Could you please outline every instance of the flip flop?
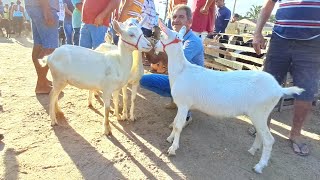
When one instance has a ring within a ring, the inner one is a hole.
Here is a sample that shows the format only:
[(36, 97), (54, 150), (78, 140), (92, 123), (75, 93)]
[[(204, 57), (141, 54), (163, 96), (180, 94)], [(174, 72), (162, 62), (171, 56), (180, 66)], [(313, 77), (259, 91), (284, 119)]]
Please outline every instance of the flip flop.
[(292, 148), (295, 154), (299, 155), (300, 156), (308, 156), (310, 154), (309, 151), (308, 145), (305, 143), (299, 143), (295, 141), (291, 140), (290, 139), (292, 147)]

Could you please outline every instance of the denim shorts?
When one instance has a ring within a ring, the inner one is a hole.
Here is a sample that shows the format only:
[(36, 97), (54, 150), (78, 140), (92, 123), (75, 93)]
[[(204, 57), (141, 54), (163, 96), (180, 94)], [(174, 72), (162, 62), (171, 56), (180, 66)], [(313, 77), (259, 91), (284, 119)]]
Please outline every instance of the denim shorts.
[(54, 21), (55, 21), (54, 26), (50, 26), (50, 27), (46, 25), (43, 13), (41, 8), (36, 6), (35, 7), (31, 6), (26, 6), (26, 10), (31, 19), (32, 24), (32, 28), (34, 44), (36, 45), (40, 45), (44, 48), (51, 49), (57, 48), (59, 44), (59, 35), (58, 31), (59, 23), (59, 19), (56, 10), (51, 10), (53, 15)]
[(300, 95), (295, 96), (296, 99), (304, 101), (311, 101), (314, 99), (314, 95), (318, 92), (318, 87), (320, 76), (320, 37), (310, 40), (290, 40), (282, 38), (277, 35), (273, 33), (267, 55), (264, 67), (265, 71), (273, 75), (281, 85), (289, 71), (293, 79), (293, 84), (306, 90)]
[(88, 48), (93, 49), (97, 48), (98, 46), (104, 42), (105, 42), (105, 35), (107, 31), (107, 27), (105, 26), (97, 26), (90, 24), (85, 24), (83, 23), (80, 30), (80, 46)]

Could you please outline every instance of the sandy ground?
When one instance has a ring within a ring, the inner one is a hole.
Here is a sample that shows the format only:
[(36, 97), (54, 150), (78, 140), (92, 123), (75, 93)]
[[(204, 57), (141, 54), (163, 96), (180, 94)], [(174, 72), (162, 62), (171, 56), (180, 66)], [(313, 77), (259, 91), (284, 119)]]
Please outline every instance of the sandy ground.
[(67, 119), (64, 126), (51, 127), (48, 112), (48, 95), (36, 95), (34, 91), (36, 74), (31, 61), (32, 40), (25, 38), (15, 38), (8, 40), (1, 37), (0, 42), (0, 97), (0, 132), (4, 134), (5, 138), (0, 144), (0, 179), (126, 179), (278, 179), (320, 179), (320, 123), (319, 119), (320, 113), (319, 107), (315, 108), (311, 121), (307, 122), (304, 129), (304, 135), (311, 147), (311, 155), (307, 157), (300, 157), (294, 154), (289, 145), (287, 138), (291, 123), (291, 111), (273, 113), (272, 131), (276, 140), (269, 165), (260, 176), (252, 171), (252, 167), (258, 162), (261, 152), (259, 152), (253, 157), (247, 151), (253, 142), (253, 138), (247, 134), (247, 129), (250, 125), (244, 118), (220, 119), (208, 116), (195, 110), (193, 116), (194, 121), (182, 133), (180, 146), (175, 157), (167, 157), (166, 152), (170, 145), (166, 140), (171, 131), (168, 126), (175, 116), (176, 110), (167, 110), (162, 106), (169, 100), (143, 89), (139, 89), (140, 94), (136, 100), (136, 108), (135, 113), (138, 118), (136, 122), (118, 122), (113, 115), (111, 119), (113, 136), (107, 137), (102, 135), (102, 118), (103, 110), (101, 102), (94, 100), (94, 109), (87, 108), (87, 91), (68, 86), (60, 96), (60, 105)]

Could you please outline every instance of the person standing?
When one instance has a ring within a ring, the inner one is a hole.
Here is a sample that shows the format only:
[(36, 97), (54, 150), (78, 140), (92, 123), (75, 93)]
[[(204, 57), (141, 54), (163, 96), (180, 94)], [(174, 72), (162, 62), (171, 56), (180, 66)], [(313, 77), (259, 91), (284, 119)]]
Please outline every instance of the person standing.
[(64, 2), (63, 0), (59, 0), (59, 10), (58, 14), (59, 18), (59, 43), (60, 45), (64, 45), (66, 42), (66, 37), (64, 31), (64, 27), (65, 11)]
[(21, 33), (23, 29), (23, 23), (25, 18), (24, 15), (24, 8), (25, 7), (21, 6), (21, 1), (19, 0), (17, 0), (16, 5), (13, 5), (12, 10), (12, 14), (13, 28), (15, 33), (18, 33), (18, 37), (22, 36), (21, 35)]
[(191, 27), (195, 34), (199, 36), (202, 40), (202, 41), (206, 38), (208, 34), (213, 32), (215, 18), (214, 20), (215, 4), (214, 0), (195, 0), (192, 5), (193, 19), (192, 25)]
[(158, 23), (157, 13), (155, 9), (155, 5), (153, 0), (145, 0), (144, 3), (141, 16), (142, 16), (142, 19), (146, 18), (146, 20), (142, 27), (143, 34), (147, 37), (151, 37), (152, 35), (152, 31), (153, 27), (157, 25)]
[[(276, 13), (276, 22), (274, 26), (264, 67), (264, 71), (272, 74), (281, 85), (289, 71), (292, 76), (294, 85), (304, 89), (305, 90), (302, 94), (295, 96), (293, 115), (293, 122), (289, 137), (293, 151), (298, 155), (305, 156), (309, 154), (309, 148), (302, 137), (301, 132), (304, 123), (310, 115), (314, 96), (318, 92), (318, 88), (320, 77), (320, 16), (319, 3), (311, 3), (305, 0), (298, 1), (282, 0), (267, 0), (263, 6), (255, 29), (253, 41), (253, 46), (257, 54), (261, 54), (261, 48), (265, 48), (264, 38), (262, 34), (262, 30), (271, 13), (274, 8), (276, 2), (279, 2), (279, 7)], [(267, 124), (270, 125), (270, 117)]]
[(64, 30), (66, 38), (67, 45), (68, 44), (73, 44), (73, 31), (72, 20), (72, 16), (74, 8), (73, 4), (72, 4), (71, 0), (64, 0), (65, 17), (64, 20)]
[(81, 27), (80, 34), (80, 46), (88, 48), (93, 49), (97, 48), (100, 44), (104, 42), (104, 38), (107, 30), (107, 27), (109, 27), (109, 25), (112, 13), (115, 9), (119, 7), (120, 3), (120, 0), (84, 0), (83, 4), (82, 15), (82, 19), (83, 23)]
[(228, 24), (225, 31), (227, 35), (228, 34), (240, 34), (239, 24), (238, 21), (240, 16), (238, 15), (240, 14), (234, 14), (233, 18), (232, 19)]
[(81, 20), (82, 16), (82, 7), (83, 3), (82, 0), (71, 0), (74, 7), (73, 14), (72, 13), (72, 18), (73, 36), (73, 41), (74, 45), (75, 45), (79, 46), (80, 38), (80, 30), (82, 22)]
[[(120, 5), (118, 11), (114, 12), (115, 14), (115, 19), (118, 19), (119, 22), (124, 22), (128, 19), (132, 17), (133, 18), (140, 18), (141, 16), (142, 10), (144, 3), (145, 0), (123, 0)], [(113, 28), (112, 29), (113, 42), (116, 46), (118, 44), (118, 40), (119, 38)]]
[(230, 20), (231, 16), (231, 12), (225, 5), (225, 4), (224, 0), (216, 0), (216, 5), (218, 8), (217, 12), (216, 13), (215, 29), (214, 32), (217, 33), (225, 33), (225, 30)]
[(38, 77), (36, 86), (35, 91), (38, 94), (48, 94), (52, 88), (51, 83), (47, 78), (48, 66), (42, 67), (39, 63), (39, 59), (42, 59), (45, 55), (49, 55), (53, 52), (55, 48), (57, 48), (59, 44), (58, 39), (58, 29), (59, 21), (57, 13), (59, 10), (59, 5), (58, 0), (25, 0), (25, 7), (31, 19), (33, 36), (34, 43), (32, 51), (32, 58)]

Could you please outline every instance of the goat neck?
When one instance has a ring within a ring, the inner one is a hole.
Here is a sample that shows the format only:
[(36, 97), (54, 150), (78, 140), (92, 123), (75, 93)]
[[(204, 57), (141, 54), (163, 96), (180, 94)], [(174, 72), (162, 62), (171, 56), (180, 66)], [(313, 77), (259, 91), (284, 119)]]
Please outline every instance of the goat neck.
[(126, 70), (124, 71), (123, 72), (125, 77), (129, 76), (130, 72), (133, 62), (133, 57), (132, 52), (134, 51), (130, 48), (126, 47), (125, 43), (123, 41), (119, 41), (118, 43), (118, 47), (120, 54), (120, 61), (119, 63), (122, 68)]
[(165, 50), (168, 56), (168, 72), (169, 76), (175, 77), (182, 71), (185, 66), (186, 60), (184, 55), (183, 46), (182, 48), (182, 43), (181, 41), (177, 43), (173, 43), (165, 47)]

